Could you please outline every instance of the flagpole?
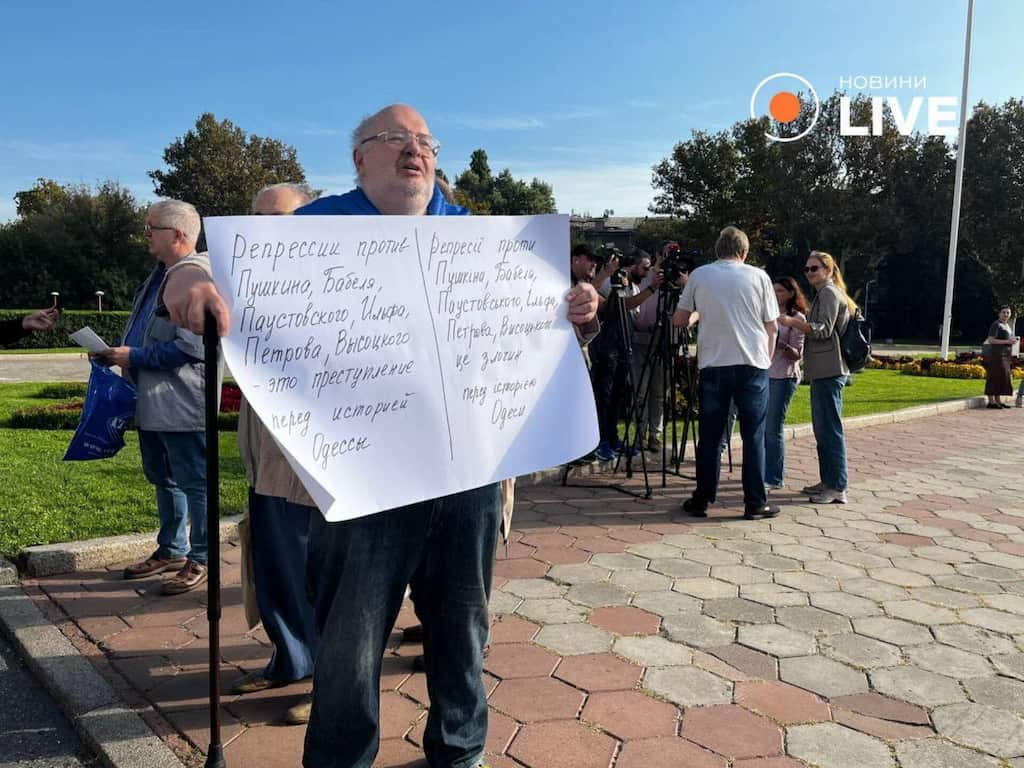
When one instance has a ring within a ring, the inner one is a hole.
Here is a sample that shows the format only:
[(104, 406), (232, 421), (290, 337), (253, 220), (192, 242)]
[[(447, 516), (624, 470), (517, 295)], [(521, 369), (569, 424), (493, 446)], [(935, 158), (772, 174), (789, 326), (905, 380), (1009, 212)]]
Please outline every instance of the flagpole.
[(964, 62), (960, 106), (960, 117), (954, 187), (953, 203), (947, 271), (940, 356), (943, 360), (948, 359), (949, 343), (951, 328), (954, 282), (961, 204), (962, 182), (966, 141), (967, 121), (969, 111), (968, 92), (972, 34), (974, 0), (968, 0)]

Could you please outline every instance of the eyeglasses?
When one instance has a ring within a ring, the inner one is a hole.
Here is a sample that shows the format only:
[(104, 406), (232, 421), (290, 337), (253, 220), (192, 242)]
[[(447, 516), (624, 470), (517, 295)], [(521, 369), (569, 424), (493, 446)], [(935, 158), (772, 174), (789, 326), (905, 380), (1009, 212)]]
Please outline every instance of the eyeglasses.
[(148, 223), (144, 224), (144, 234), (149, 237), (154, 231), (158, 231), (162, 230), (167, 231), (173, 231), (177, 229), (175, 227), (161, 226), (154, 226)]
[(815, 273), (820, 270), (820, 266), (816, 265), (814, 266), (809, 266), (805, 267), (804, 272), (807, 273)]
[(374, 140), (382, 142), (395, 149), (402, 149), (413, 139), (422, 150), (437, 156), (441, 146), (440, 142), (429, 134), (415, 133), (400, 129), (389, 129), (366, 138), (359, 142), (359, 146)]

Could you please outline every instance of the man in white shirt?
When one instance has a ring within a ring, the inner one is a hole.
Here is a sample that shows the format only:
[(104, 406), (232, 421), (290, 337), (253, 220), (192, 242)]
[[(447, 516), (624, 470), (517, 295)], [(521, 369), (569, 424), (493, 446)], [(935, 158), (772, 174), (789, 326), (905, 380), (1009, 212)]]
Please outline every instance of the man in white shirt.
[(699, 439), (697, 453), (697, 486), (691, 498), (684, 503), (683, 510), (695, 516), (707, 517), (707, 506), (716, 500), (721, 460), (719, 442), (725, 428), (731, 399), (736, 402), (743, 444), (742, 478), (745, 519), (778, 515), (778, 508), (768, 505), (764, 480), (764, 431), (768, 400), (768, 373), (777, 336), (778, 305), (771, 280), (764, 271), (745, 264), (750, 242), (741, 230), (730, 226), (722, 230), (715, 245), (716, 261), (695, 270), (686, 285), (673, 320), (675, 325), (687, 325), (692, 312), (699, 312), (700, 318), (697, 346), (700, 381)]

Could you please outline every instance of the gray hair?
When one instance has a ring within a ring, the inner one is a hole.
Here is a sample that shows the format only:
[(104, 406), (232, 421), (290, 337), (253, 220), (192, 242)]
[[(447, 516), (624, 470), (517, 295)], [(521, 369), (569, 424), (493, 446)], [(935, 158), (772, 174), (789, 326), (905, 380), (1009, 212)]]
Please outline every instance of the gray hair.
[(749, 251), (749, 240), (746, 234), (741, 230), (733, 226), (727, 226), (720, 233), (715, 245), (715, 249), (716, 257), (720, 259), (731, 258), (736, 258)]
[(267, 191), (286, 190), (291, 191), (301, 200), (300, 207), (305, 205), (314, 200), (317, 196), (307, 183), (303, 182), (282, 182), (264, 186), (254, 195), (251, 205), (251, 210), (255, 209), (258, 198)]
[(363, 117), (351, 134), (351, 148), (353, 153), (357, 150), (363, 141), (368, 137), (364, 135), (371, 125), (375, 122), (386, 112), (397, 107), (407, 107), (409, 106), (401, 103), (394, 103), (386, 106), (374, 113)]
[(149, 214), (159, 219), (159, 223), (165, 226), (169, 226), (181, 232), (188, 243), (194, 247), (198, 240), (201, 229), (201, 220), (198, 212), (192, 204), (183, 201), (172, 199), (156, 201), (148, 209)]

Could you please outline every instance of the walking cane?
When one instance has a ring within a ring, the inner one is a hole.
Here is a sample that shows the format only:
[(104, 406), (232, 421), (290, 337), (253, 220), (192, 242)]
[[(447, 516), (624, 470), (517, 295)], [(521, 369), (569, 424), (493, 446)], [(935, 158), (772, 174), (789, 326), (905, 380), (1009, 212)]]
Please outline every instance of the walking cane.
[(206, 495), (207, 499), (208, 554), (208, 600), (207, 613), (209, 625), (209, 684), (210, 740), (205, 768), (226, 768), (221, 739), (220, 698), (220, 680), (219, 676), (220, 654), (219, 622), (221, 617), (220, 572), (219, 445), (218, 422), (219, 391), (218, 382), (218, 338), (215, 319), (212, 314), (206, 312), (204, 328), (205, 366)]

